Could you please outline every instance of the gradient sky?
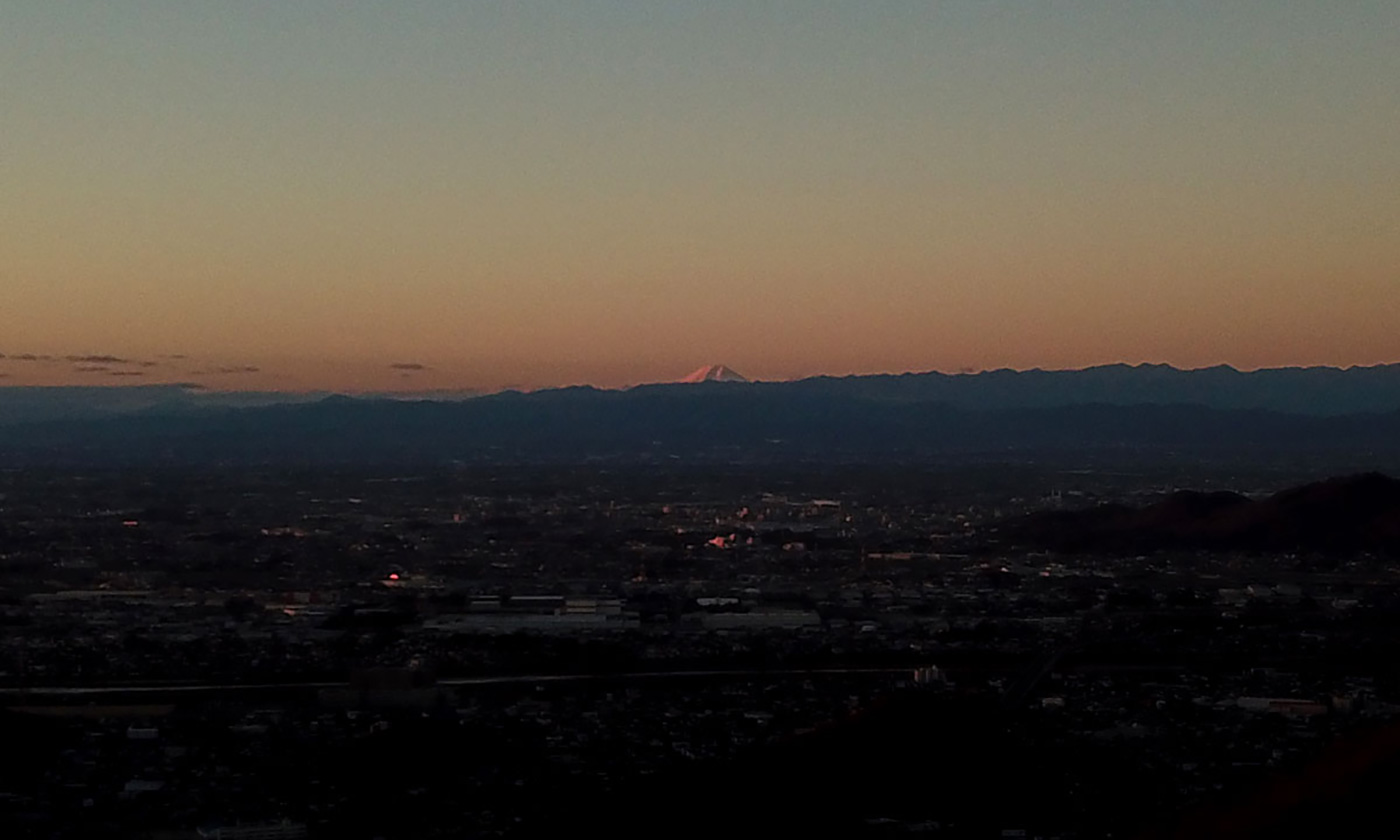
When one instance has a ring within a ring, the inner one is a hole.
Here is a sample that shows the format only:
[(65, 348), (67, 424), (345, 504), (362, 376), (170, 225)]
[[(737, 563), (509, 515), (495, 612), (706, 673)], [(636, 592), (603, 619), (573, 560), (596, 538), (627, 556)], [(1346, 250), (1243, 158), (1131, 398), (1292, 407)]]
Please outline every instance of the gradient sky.
[[(219, 388), (422, 388), (618, 384), (679, 377), (701, 364), (723, 362), (755, 378), (876, 371), (1085, 365), (1123, 360), (1198, 365), (1367, 364), (1400, 360), (1400, 9), (1396, 0), (1211, 2), (851, 2), (723, 0), (504, 2), (9, 0), (0, 5), (0, 346), (0, 383), (198, 380)], [(124, 363), (68, 360), (111, 355)]]

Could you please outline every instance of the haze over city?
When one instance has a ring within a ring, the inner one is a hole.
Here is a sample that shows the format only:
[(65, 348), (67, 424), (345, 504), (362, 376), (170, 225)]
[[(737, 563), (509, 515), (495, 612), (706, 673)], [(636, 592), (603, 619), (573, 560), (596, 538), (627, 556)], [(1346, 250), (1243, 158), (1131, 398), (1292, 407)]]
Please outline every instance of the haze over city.
[(1123, 361), (1197, 366), (1364, 365), (1400, 360), (1392, 329), (1400, 312), (1400, 69), (1400, 6), (1385, 0), (1146, 4), (718, 2), (474, 3), (18, 3), (0, 8), (0, 108), (7, 117), (0, 199), (0, 384), (195, 382), (214, 389), (413, 390), (627, 384), (678, 379), (701, 364), (726, 364), (754, 380), (886, 371), (1077, 367)]

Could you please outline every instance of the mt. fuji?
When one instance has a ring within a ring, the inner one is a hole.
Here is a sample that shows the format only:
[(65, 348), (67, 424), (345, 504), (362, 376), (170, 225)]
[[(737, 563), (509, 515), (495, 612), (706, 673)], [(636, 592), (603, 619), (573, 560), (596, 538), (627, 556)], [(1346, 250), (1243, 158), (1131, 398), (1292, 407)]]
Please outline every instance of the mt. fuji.
[(747, 378), (724, 365), (712, 365), (702, 367), (678, 381), (682, 383), (721, 382), (750, 382)]

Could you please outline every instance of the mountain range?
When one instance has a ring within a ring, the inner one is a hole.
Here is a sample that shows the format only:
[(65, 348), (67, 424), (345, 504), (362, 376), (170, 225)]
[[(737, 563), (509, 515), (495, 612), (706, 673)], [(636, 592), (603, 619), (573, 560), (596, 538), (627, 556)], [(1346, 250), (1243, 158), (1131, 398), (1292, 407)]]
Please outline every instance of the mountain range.
[(1195, 369), (1179, 369), (1165, 364), (1112, 364), (1076, 370), (994, 370), (977, 373), (947, 374), (937, 372), (839, 377), (818, 377), (772, 385), (795, 391), (853, 396), (884, 401), (938, 403), (972, 409), (1050, 408), (1087, 404), (1124, 405), (1195, 405), (1227, 410), (1260, 410), (1316, 416), (1335, 416), (1367, 412), (1400, 411), (1400, 364), (1359, 367), (1290, 367), (1243, 371), (1224, 365)]
[(524, 393), (511, 391), (477, 397), (400, 399), (296, 395), (271, 405), (276, 396), (202, 393), (173, 386), (136, 389), (0, 389), (0, 462), (144, 460), (213, 460), (237, 462), (439, 462), (448, 460), (717, 459), (730, 460), (917, 459), (976, 456), (1028, 458), (1047, 453), (1107, 452), (1169, 457), (1185, 453), (1235, 457), (1344, 453), (1358, 461), (1400, 456), (1400, 365), (1359, 368), (1301, 368), (1243, 372), (1228, 368), (1181, 370), (1160, 366), (1115, 365), (1076, 371), (994, 371), (978, 374), (915, 374), (816, 378), (787, 382), (726, 381), (739, 376), (721, 366), (700, 369), (690, 382), (607, 390), (583, 386)]

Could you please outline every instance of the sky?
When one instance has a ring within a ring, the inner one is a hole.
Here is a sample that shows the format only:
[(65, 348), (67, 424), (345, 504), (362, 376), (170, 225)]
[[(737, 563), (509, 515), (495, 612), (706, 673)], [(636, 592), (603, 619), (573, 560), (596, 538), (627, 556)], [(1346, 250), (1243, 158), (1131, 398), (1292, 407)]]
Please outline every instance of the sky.
[(190, 381), (221, 389), (360, 390), (618, 385), (679, 378), (698, 366), (722, 362), (755, 379), (889, 371), (1075, 367), (1112, 362), (1255, 366), (1400, 362), (1400, 4), (1391, 0), (1179, 2), (825, 2), (821, 0), (562, 0), (558, 2), (189, 0), (6, 0), (0, 17), (0, 385)]

